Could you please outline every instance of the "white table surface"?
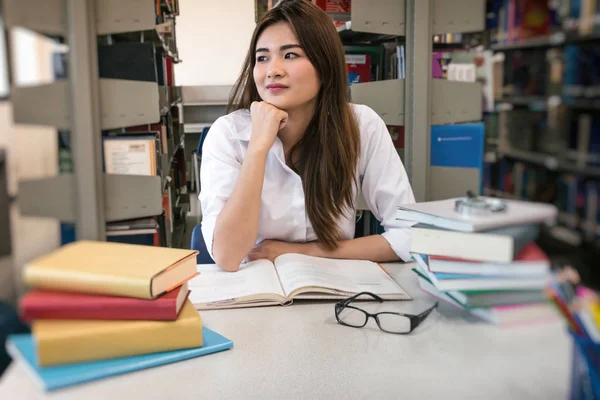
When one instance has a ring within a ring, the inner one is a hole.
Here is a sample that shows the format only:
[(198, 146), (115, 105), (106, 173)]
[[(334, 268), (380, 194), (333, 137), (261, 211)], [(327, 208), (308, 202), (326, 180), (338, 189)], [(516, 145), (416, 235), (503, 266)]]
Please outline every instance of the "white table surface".
[[(0, 399), (13, 400), (66, 399), (211, 399), (434, 399), (567, 399), (570, 379), (571, 346), (563, 321), (526, 326), (503, 328), (482, 323), (452, 312), (444, 306), (432, 313), (425, 322), (410, 335), (394, 335), (379, 331), (373, 320), (362, 329), (341, 326), (335, 320), (332, 302), (310, 303), (297, 303), (289, 307), (273, 307), (238, 309), (201, 312), (204, 324), (233, 340), (235, 348), (220, 353), (71, 387), (45, 394), (38, 389), (20, 365), (13, 362), (0, 380)], [(418, 313), (435, 301), (419, 290), (410, 264), (388, 264), (384, 267), (414, 297), (413, 301), (387, 302), (367, 306)]]

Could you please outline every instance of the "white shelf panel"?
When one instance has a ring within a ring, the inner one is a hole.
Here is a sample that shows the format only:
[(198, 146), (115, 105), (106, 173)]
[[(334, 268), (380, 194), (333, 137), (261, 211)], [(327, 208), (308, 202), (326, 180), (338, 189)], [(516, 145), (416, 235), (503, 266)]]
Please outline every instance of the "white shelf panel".
[(62, 0), (3, 0), (3, 8), (5, 23), (7, 28), (18, 27), (22, 27), (44, 34), (52, 36), (64, 36), (66, 32), (66, 11)]
[[(156, 24), (155, 6), (154, 2), (146, 0), (96, 0), (96, 20), (97, 34), (102, 35), (114, 33), (119, 33), (154, 30), (159, 28)], [(52, 36), (67, 36), (66, 11), (62, 0), (4, 0), (5, 23), (7, 27), (21, 27)]]
[(384, 120), (387, 125), (404, 125), (404, 80), (387, 80), (383, 81), (369, 82), (351, 85), (351, 94), (352, 102), (358, 104), (364, 104), (370, 107)]
[(200, 106), (227, 105), (229, 100), (229, 96), (233, 87), (230, 85), (216, 85), (212, 86), (181, 86), (181, 93), (182, 103), (184, 107), (189, 106)]
[(158, 84), (151, 82), (144, 82), (124, 80), (108, 79), (100, 79), (101, 117), (102, 129), (109, 129), (146, 124), (156, 123), (160, 121), (159, 98)]
[(485, 1), (481, 0), (433, 0), (433, 34), (457, 33), (476, 32), (485, 30)]
[[(391, 39), (389, 37), (377, 37), (377, 35), (406, 36), (406, 7), (405, 0), (352, 0), (351, 22), (337, 28), (342, 40), (357, 42), (378, 41)], [(433, 0), (433, 25), (432, 34), (438, 34), (472, 32), (483, 31), (485, 27), (485, 2), (481, 0)]]
[(404, 0), (352, 0), (351, 25), (352, 31), (359, 32), (365, 32), (379, 34), (399, 36), (404, 36), (406, 31), (405, 4)]
[[(101, 129), (111, 129), (160, 122), (159, 92), (157, 83), (112, 79), (100, 79), (99, 83), (101, 102)], [(68, 83), (65, 79), (44, 85), (27, 87), (13, 87), (11, 93), (11, 101), (13, 105), (13, 114), (15, 123), (42, 125), (51, 126), (64, 130), (69, 130), (71, 125), (70, 112), (70, 96)]]
[(116, 33), (143, 31), (155, 29), (156, 23), (155, 3), (147, 0), (96, 0), (96, 18), (97, 34), (102, 35)]
[[(154, 216), (162, 213), (162, 201), (161, 178), (157, 176), (113, 175), (105, 174), (105, 213), (107, 222)], [(76, 221), (75, 204), (75, 183), (73, 175), (65, 174), (50, 178), (23, 181), (19, 183), (19, 207), (21, 215), (56, 218), (62, 222), (68, 222), (72, 223)]]
[(431, 122), (432, 125), (479, 121), (482, 120), (482, 89), (480, 83), (476, 83), (455, 81), (451, 81), (440, 79), (432, 79)]
[(68, 83), (65, 81), (57, 81), (53, 83), (38, 86), (18, 87), (12, 87), (11, 92), (10, 99), (13, 106), (13, 118), (15, 123), (52, 126), (62, 130), (68, 130), (70, 126), (69, 91)]
[[(434, 79), (432, 85), (431, 124), (434, 125), (478, 121), (482, 120), (481, 87), (479, 83), (460, 82)], [(352, 103), (367, 105), (377, 112), (387, 125), (404, 125), (405, 93), (404, 80), (386, 80), (382, 81), (353, 84), (351, 88)]]

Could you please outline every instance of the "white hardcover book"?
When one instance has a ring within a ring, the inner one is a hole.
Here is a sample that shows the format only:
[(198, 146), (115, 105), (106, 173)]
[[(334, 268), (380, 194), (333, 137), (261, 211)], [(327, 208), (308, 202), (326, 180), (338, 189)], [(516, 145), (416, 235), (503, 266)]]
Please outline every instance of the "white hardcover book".
[(425, 254), (468, 259), (489, 262), (494, 262), (507, 263), (513, 261), (514, 255), (514, 239), (508, 236), (492, 234), (475, 234), (471, 233), (447, 231), (415, 227), (411, 227), (412, 237), (411, 248), (411, 252)]
[(452, 198), (450, 199), (417, 203), (398, 206), (396, 216), (397, 220), (411, 221), (451, 230), (467, 232), (483, 231), (508, 226), (525, 224), (546, 223), (554, 224), (559, 213), (554, 205), (515, 200), (505, 200), (507, 208), (503, 211), (495, 212), (480, 216), (464, 216), (455, 210), (455, 202), (461, 198)]

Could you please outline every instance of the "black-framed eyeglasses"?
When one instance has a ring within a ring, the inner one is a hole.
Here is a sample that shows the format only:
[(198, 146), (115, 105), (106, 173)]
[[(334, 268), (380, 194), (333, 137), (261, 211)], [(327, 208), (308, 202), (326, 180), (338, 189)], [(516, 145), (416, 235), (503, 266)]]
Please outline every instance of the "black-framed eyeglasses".
[(350, 305), (352, 301), (363, 295), (367, 295), (382, 303), (383, 299), (373, 293), (367, 292), (361, 292), (335, 304), (335, 315), (338, 323), (351, 327), (361, 328), (366, 325), (370, 316), (374, 319), (381, 330), (388, 333), (401, 334), (408, 334), (418, 327), (437, 306), (437, 302), (430, 308), (417, 315), (407, 314), (395, 312), (382, 312), (371, 314), (360, 308)]

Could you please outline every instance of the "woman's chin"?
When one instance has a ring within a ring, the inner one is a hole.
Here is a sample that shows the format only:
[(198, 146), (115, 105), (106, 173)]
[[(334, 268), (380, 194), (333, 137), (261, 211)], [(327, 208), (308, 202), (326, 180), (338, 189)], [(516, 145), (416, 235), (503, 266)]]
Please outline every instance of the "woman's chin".
[(268, 103), (282, 110), (286, 110), (286, 109), (290, 108), (290, 102), (284, 99), (273, 96), (267, 96), (264, 100)]
[(289, 101), (289, 96), (281, 94), (277, 95), (268, 92), (261, 95), (262, 100), (278, 108), (283, 110), (290, 107), (291, 103), (293, 103)]

